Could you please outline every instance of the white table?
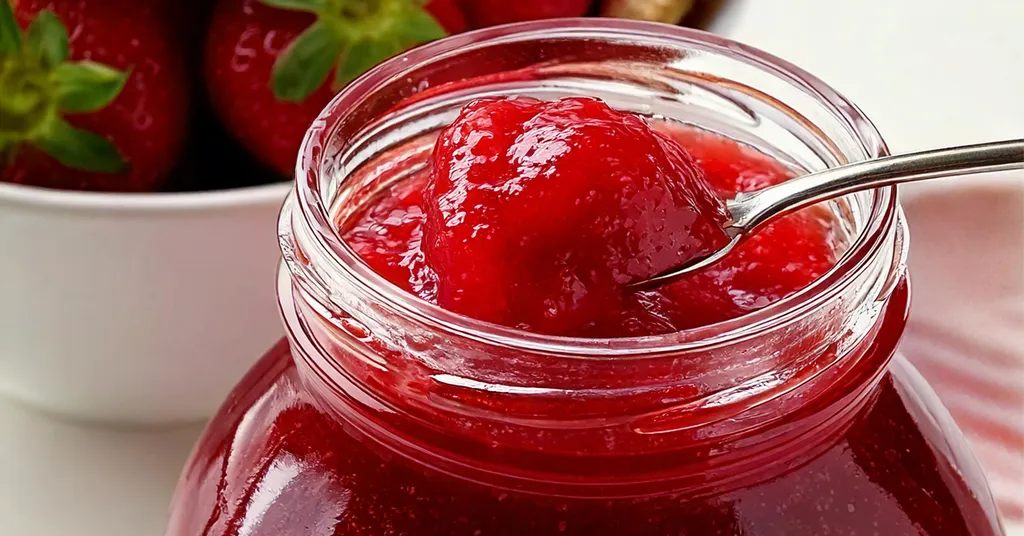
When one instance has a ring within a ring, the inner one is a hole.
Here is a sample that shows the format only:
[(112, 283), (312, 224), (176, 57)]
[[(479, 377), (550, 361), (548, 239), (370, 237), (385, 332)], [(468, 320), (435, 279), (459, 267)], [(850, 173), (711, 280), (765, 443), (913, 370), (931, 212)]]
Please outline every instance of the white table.
[(6, 536), (162, 536), (166, 509), (180, 469), (201, 428), (194, 425), (173, 430), (151, 431), (117, 431), (64, 422), (0, 401), (0, 532)]
[[(819, 76), (858, 103), (875, 122), (895, 151), (1024, 135), (1024, 69), (1021, 62), (1024, 57), (1024, 3), (1013, 0), (978, 0), (974, 2), (931, 0), (867, 0), (824, 2), (819, 0), (747, 1), (729, 9), (713, 29), (789, 59)], [(61, 422), (0, 401), (0, 531), (10, 536), (161, 536), (166, 509), (180, 467), (200, 428), (194, 427), (160, 431), (113, 431)]]

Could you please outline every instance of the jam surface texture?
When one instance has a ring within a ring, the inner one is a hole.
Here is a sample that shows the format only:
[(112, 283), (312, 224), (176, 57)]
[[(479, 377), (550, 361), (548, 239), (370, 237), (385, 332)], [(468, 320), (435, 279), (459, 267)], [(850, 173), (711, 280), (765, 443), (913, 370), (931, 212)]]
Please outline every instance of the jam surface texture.
[(728, 139), (690, 127), (651, 124), (632, 114), (615, 111), (595, 99), (571, 98), (553, 102), (519, 99), (486, 99), (470, 104), (438, 140), (430, 171), (387, 190), (345, 226), (344, 238), (373, 269), (396, 285), (431, 302), (478, 319), (548, 334), (604, 338), (662, 334), (730, 319), (764, 307), (800, 290), (831, 268), (836, 260), (827, 211), (814, 206), (766, 226), (720, 263), (658, 289), (635, 292), (623, 288), (721, 247), (727, 239), (720, 228), (727, 219), (722, 199), (791, 179), (793, 172), (774, 159)]

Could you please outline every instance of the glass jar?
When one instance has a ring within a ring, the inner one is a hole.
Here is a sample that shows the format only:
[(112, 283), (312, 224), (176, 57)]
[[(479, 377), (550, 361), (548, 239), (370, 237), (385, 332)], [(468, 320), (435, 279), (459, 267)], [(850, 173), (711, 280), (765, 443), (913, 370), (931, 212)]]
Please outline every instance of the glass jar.
[(699, 126), (746, 143), (798, 170), (813, 170), (886, 154), (885, 145), (858, 109), (816, 78), (781, 60), (726, 39), (682, 28), (606, 19), (580, 19), (502, 27), (460, 35), (413, 50), (378, 67), (340, 93), (306, 134), (295, 191), (281, 214), (280, 233), (284, 261), (277, 284), (287, 335), (240, 383), (209, 426), (188, 463), (173, 502), (169, 535), (409, 535), (773, 535), (863, 534), (990, 535), (1004, 533), (985, 480), (957, 428), (925, 382), (895, 350), (907, 318), (909, 291), (904, 272), (908, 238), (894, 188), (856, 194), (829, 204), (842, 257), (834, 268), (806, 289), (761, 310), (730, 321), (660, 336), (601, 340), (537, 335), (461, 317), (405, 293), (368, 268), (339, 237), (338, 224), (376, 193), (423, 170), (434, 132), (452, 120), (462, 104), (485, 95), (523, 94), (548, 99), (571, 95), (595, 95), (622, 109)]

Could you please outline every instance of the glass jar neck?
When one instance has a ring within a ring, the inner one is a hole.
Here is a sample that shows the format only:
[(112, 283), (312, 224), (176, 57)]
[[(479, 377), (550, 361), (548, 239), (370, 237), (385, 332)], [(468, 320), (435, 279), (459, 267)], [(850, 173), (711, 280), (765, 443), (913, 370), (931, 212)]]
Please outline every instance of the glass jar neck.
[[(845, 337), (828, 344), (810, 329), (772, 357), (748, 354), (749, 347), (624, 361), (571, 363), (561, 356), (509, 355), (505, 351), (470, 353), (462, 366), (431, 360), (431, 356), (467, 351), (418, 334), (405, 335), (402, 349), (348, 315), (325, 319), (282, 276), (279, 290), (283, 300), (296, 300), (284, 316), (291, 330), (292, 352), (302, 385), (314, 404), (364, 442), (420, 466), (491, 487), (566, 497), (636, 497), (669, 492), (693, 495), (764, 481), (808, 460), (840, 438), (860, 409), (874, 401), (871, 396), (902, 334), (909, 302), (909, 288), (902, 282), (880, 307), (880, 314), (857, 344)], [(731, 354), (719, 373), (712, 374), (709, 362)], [(755, 362), (775, 358), (763, 373)], [(702, 384), (715, 376), (718, 386)]]
[(754, 146), (792, 166), (812, 170), (885, 154), (877, 134), (855, 108), (815, 78), (773, 57), (700, 32), (624, 21), (595, 20), (521, 25), (472, 33), (439, 42), (383, 64), (339, 94), (306, 136), (295, 192), (281, 215), (281, 242), (287, 269), (281, 271), (279, 294), (299, 373), (317, 402), (370, 441), (424, 465), (497, 486), (559, 494), (637, 494), (699, 486), (749, 473), (741, 468), (785, 464), (842, 428), (843, 418), (862, 404), (883, 370), (903, 329), (907, 292), (904, 284), (905, 230), (892, 189), (853, 195), (832, 206), (850, 245), (835, 268), (802, 292), (750, 315), (711, 326), (654, 337), (614, 339), (574, 339), (530, 334), (461, 317), (402, 292), (373, 272), (339, 239), (338, 224), (377, 192), (421, 167), (435, 130), (450, 121), (463, 103), (488, 94), (525, 94), (548, 99), (577, 93), (600, 97), (617, 107), (702, 126)]

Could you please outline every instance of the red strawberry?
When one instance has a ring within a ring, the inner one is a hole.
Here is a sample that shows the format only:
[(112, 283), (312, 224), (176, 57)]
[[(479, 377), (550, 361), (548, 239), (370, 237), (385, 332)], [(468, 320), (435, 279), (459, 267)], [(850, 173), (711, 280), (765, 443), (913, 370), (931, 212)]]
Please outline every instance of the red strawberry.
[[(422, 0), (370, 0), (343, 4), (326, 0), (220, 0), (215, 10), (207, 43), (205, 62), (206, 85), (215, 110), (232, 135), (254, 155), (282, 175), (291, 176), (302, 138), (308, 126), (328, 103), (338, 88), (377, 63), (416, 44), (442, 37), (446, 31), (457, 32), (465, 29), (465, 21), (453, 0), (433, 0), (424, 7)], [(327, 82), (333, 70), (333, 82)]]
[(189, 95), (184, 62), (167, 21), (167, 5), (157, 1), (119, 0), (21, 0), (13, 10), (8, 0), (0, 0), (0, 150), (5, 156), (0, 162), (0, 181), (67, 189), (107, 191), (146, 191), (158, 188), (174, 167), (186, 133)]
[(463, 4), (468, 20), (474, 28), (486, 27), (516, 22), (564, 17), (577, 17), (584, 16), (590, 9), (593, 0), (464, 0)]
[(461, 33), (467, 29), (467, 22), (464, 14), (457, 0), (428, 0), (426, 4), (425, 8), (444, 29), (451, 34)]

